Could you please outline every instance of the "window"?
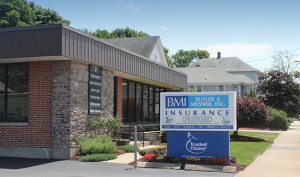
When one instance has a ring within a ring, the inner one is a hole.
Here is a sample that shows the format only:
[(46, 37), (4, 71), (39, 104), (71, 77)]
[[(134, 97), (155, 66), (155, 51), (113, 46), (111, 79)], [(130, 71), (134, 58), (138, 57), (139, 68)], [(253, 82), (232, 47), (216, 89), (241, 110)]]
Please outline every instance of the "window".
[(218, 91), (224, 91), (224, 85), (218, 85)]
[(197, 92), (202, 92), (202, 85), (197, 85)]
[(0, 65), (0, 122), (28, 122), (28, 89), (29, 71), (29, 67), (28, 63), (24, 63), (20, 64), (10, 64)]
[(192, 85), (188, 87), (190, 88), (188, 89), (193, 89), (194, 91), (195, 87), (196, 86)]
[(122, 113), (124, 122), (133, 123), (142, 123), (140, 122), (148, 123), (152, 123), (156, 122), (156, 123), (160, 121), (159, 116), (160, 97), (160, 93), (166, 90), (163, 88), (153, 86), (123, 79), (122, 88)]

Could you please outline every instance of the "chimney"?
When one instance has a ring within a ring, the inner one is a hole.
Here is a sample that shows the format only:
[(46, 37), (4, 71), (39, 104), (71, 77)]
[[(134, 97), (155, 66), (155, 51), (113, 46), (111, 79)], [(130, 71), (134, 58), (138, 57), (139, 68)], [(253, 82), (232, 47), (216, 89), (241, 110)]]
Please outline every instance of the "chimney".
[(217, 59), (220, 59), (221, 57), (221, 52), (217, 52)]

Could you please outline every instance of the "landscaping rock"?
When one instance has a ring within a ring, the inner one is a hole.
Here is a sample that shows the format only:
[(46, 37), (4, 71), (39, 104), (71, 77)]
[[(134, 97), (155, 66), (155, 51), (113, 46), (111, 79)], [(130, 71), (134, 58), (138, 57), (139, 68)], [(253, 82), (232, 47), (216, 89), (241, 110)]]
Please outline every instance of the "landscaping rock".
[(152, 168), (168, 169), (174, 169), (179, 170), (182, 165), (182, 164), (169, 163), (165, 163), (149, 162), (138, 162), (137, 165), (137, 167)]

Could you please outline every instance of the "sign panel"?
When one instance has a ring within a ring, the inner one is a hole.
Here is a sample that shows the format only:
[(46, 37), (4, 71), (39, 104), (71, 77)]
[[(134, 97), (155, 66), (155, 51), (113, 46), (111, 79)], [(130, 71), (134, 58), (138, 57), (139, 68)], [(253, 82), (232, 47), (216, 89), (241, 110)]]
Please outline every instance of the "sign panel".
[(161, 93), (160, 126), (160, 130), (175, 131), (236, 131), (236, 92), (167, 92), (165, 93)]
[(229, 132), (219, 131), (210, 132), (204, 131), (168, 131), (167, 133), (168, 145), (167, 149), (168, 155), (171, 155), (179, 157), (182, 159), (186, 159), (188, 157), (199, 157), (200, 159), (204, 159), (208, 157), (220, 157), (229, 159), (230, 147), (229, 141), (230, 137)]
[(102, 77), (102, 68), (90, 65), (89, 68), (89, 87), (88, 96), (89, 106), (88, 111), (89, 109), (89, 114), (95, 114), (93, 115), (100, 114), (101, 114), (101, 95)]

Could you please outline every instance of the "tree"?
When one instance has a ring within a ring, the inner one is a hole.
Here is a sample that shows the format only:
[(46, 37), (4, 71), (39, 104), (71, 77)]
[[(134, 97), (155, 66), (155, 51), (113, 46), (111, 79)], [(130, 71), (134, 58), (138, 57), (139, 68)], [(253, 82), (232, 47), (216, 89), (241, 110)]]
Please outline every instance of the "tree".
[(146, 37), (150, 35), (146, 33), (141, 31), (138, 32), (138, 31), (131, 29), (128, 27), (124, 29), (120, 28), (118, 28), (114, 30), (111, 32), (109, 32), (106, 30), (97, 29), (95, 32), (91, 32), (85, 29), (82, 31), (90, 33), (92, 35), (102, 39), (122, 38), (135, 37)]
[(50, 24), (62, 23), (66, 24), (70, 24), (70, 21), (63, 19), (58, 13), (54, 11), (49, 9), (45, 9), (39, 6), (32, 2), (29, 3), (25, 0), (0, 0), (0, 28), (6, 27), (27, 26), (31, 25)]
[(275, 70), (267, 73), (268, 74), (263, 74), (259, 76), (259, 80), (258, 89), (259, 93), (262, 95), (261, 97), (265, 104), (269, 106), (280, 110), (284, 110), (288, 115), (289, 116), (295, 116), (299, 111), (299, 102), (298, 98), (300, 95), (299, 85), (295, 83), (289, 74), (279, 71)]
[(299, 62), (296, 61), (297, 55), (288, 51), (276, 51), (274, 55), (272, 56), (274, 61), (273, 62), (273, 67), (274, 69), (290, 75), (294, 78), (297, 78), (294, 76), (297, 76), (297, 69), (299, 65)]
[(168, 66), (172, 68), (173, 68), (173, 62), (169, 55), (169, 49), (168, 49), (165, 47), (163, 47), (164, 51)]
[(181, 49), (173, 55), (172, 54), (173, 65), (176, 67), (184, 67), (188, 66), (191, 62), (195, 62), (198, 61), (203, 58), (207, 58), (209, 57), (209, 53), (207, 51), (203, 50), (195, 50), (185, 51)]

